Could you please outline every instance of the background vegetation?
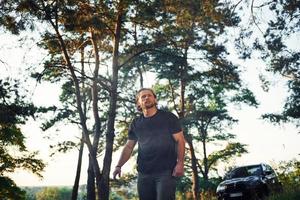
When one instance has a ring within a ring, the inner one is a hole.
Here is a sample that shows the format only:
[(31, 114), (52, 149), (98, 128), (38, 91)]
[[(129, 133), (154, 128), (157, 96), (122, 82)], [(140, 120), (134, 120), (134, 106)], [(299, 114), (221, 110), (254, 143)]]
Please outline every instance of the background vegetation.
[[(129, 174), (116, 183), (110, 179), (112, 156), (126, 141), (127, 128), (134, 117), (138, 114), (135, 107), (134, 96), (137, 89), (145, 85), (145, 74), (153, 74), (153, 87), (157, 92), (162, 109), (167, 109), (177, 114), (182, 123), (187, 144), (186, 173), (178, 185), (178, 196), (183, 199), (208, 199), (213, 198), (216, 186), (221, 179), (217, 174), (220, 164), (225, 163), (248, 152), (247, 145), (237, 141), (231, 130), (239, 122), (229, 111), (233, 105), (255, 107), (259, 106), (254, 93), (250, 90), (241, 77), (242, 67), (238, 61), (252, 59), (261, 59), (268, 68), (261, 68), (286, 80), (289, 92), (281, 113), (266, 113), (261, 117), (272, 124), (292, 123), (299, 129), (300, 106), (299, 102), (300, 86), (299, 50), (290, 44), (299, 36), (299, 14), (300, 2), (292, 0), (254, 1), (198, 0), (186, 1), (176, 0), (152, 1), (112, 0), (97, 1), (81, 0), (5, 0), (0, 2), (0, 22), (1, 30), (14, 35), (29, 33), (33, 38), (20, 38), (20, 46), (27, 40), (32, 40), (35, 46), (39, 48), (41, 55), (31, 59), (42, 60), (39, 64), (19, 66), (15, 68), (26, 69), (30, 75), (21, 77), (0, 77), (0, 198), (11, 199), (37, 198), (60, 199), (135, 199), (135, 190), (127, 189), (134, 187), (135, 174)], [(72, 188), (63, 188), (47, 187), (31, 194), (25, 187), (27, 194), (10, 179), (9, 175), (19, 169), (27, 169), (39, 176), (46, 165), (38, 157), (38, 152), (28, 152), (21, 126), (30, 119), (42, 118), (41, 129), (50, 138), (60, 138), (68, 132), (53, 136), (49, 130), (72, 124), (81, 133), (68, 140), (61, 140), (56, 144), (50, 145), (54, 152), (66, 152), (72, 149), (78, 149), (78, 160)], [(35, 80), (37, 84), (44, 82), (61, 85), (60, 104), (47, 107), (33, 105), (29, 100), (25, 80)], [(297, 198), (299, 179), (299, 164), (297, 160), (278, 164), (278, 171), (287, 191), (294, 190)], [(86, 193), (82, 194), (79, 185), (84, 147), (88, 150), (89, 165), (87, 174)], [(263, 89), (267, 92), (270, 84), (267, 78), (261, 73), (260, 78)], [(261, 13), (267, 13), (268, 19), (260, 19)], [(13, 79), (23, 80), (22, 85)], [(4, 67), (6, 60), (0, 60)]]

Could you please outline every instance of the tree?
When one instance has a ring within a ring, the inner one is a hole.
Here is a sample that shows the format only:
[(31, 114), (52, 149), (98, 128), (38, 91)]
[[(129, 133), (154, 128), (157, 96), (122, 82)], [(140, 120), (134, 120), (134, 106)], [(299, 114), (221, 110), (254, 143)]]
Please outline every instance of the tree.
[[(133, 31), (129, 30), (130, 28), (132, 11), (139, 5), (136, 2), (123, 0), (119, 1), (81, 1), (77, 0), (71, 1), (15, 1), (8, 4), (0, 4), (4, 8), (1, 16), (12, 19), (7, 23), (3, 23), (4, 27), (16, 34), (21, 30), (34, 27), (38, 23), (44, 24), (46, 28), (42, 30), (41, 35), (43, 39), (41, 46), (48, 50), (49, 56), (44, 65), (43, 73), (37, 74), (39, 79), (47, 73), (47, 79), (53, 81), (61, 79), (71, 79), (74, 91), (76, 110), (82, 131), (82, 137), (88, 149), (90, 156), (90, 161), (95, 179), (91, 182), (96, 182), (98, 199), (108, 199), (109, 195), (109, 176), (115, 131), (115, 122), (118, 96), (119, 70), (127, 64), (133, 58), (145, 51), (145, 48), (139, 48), (137, 43), (132, 47), (130, 40), (126, 40)], [(85, 116), (80, 85), (83, 75), (88, 80), (87, 85), (91, 90), (91, 114)], [(82, 74), (76, 61), (82, 46), (88, 47), (84, 50), (85, 56), (81, 58), (92, 68), (89, 74)], [(104, 152), (102, 165), (97, 161), (99, 142), (101, 137), (105, 143), (103, 149), (99, 152)], [(106, 116), (105, 129), (102, 133), (99, 111), (100, 106), (104, 107), (103, 111)], [(102, 63), (106, 64), (110, 62), (110, 66), (106, 74), (100, 74)], [(100, 99), (102, 90), (105, 95), (103, 103)], [(18, 15), (23, 16), (21, 21)], [(91, 130), (94, 134), (89, 134)]]
[[(300, 124), (300, 106), (298, 102), (300, 98), (300, 68), (299, 70), (300, 56), (299, 49), (291, 47), (287, 41), (293, 37), (297, 37), (297, 33), (299, 32), (299, 27), (300, 1), (277, 1), (275, 2), (269, 2), (269, 8), (275, 16), (276, 18), (268, 22), (268, 27), (264, 35), (266, 39), (265, 44), (271, 57), (270, 61), (269, 70), (275, 73), (278, 73), (284, 77), (288, 79), (288, 86), (290, 93), (289, 97), (286, 100), (283, 111), (280, 115), (272, 114), (264, 116), (269, 118), (272, 122), (277, 122), (281, 121), (286, 122), (290, 121), (295, 123), (299, 128)], [(297, 40), (296, 38), (293, 40)]]
[[(97, 45), (95, 42), (95, 30), (91, 25), (90, 29), (87, 27), (83, 27), (91, 36), (90, 41), (93, 45), (95, 59), (96, 61), (94, 73), (92, 74), (93, 78), (92, 90), (93, 104), (93, 110), (96, 128), (94, 129), (95, 133), (94, 143), (91, 141), (87, 125), (82, 106), (82, 101), (80, 91), (78, 75), (76, 73), (76, 68), (72, 62), (71, 57), (72, 56), (66, 39), (62, 32), (64, 31), (60, 27), (69, 24), (64, 24), (64, 22), (69, 22), (68, 17), (76, 15), (76, 3), (80, 3), (80, 1), (76, 2), (62, 2), (58, 1), (54, 2), (48, 1), (39, 1), (35, 2), (29, 1), (22, 1), (11, 5), (16, 7), (19, 12), (39, 20), (42, 22), (47, 22), (53, 30), (53, 33), (47, 33), (45, 38), (52, 39), (49, 44), (52, 46), (48, 50), (52, 51), (56, 57), (54, 59), (62, 61), (63, 65), (63, 68), (57, 68), (59, 73), (68, 72), (72, 79), (72, 83), (74, 84), (77, 109), (79, 116), (83, 134), (83, 138), (88, 148), (90, 155), (93, 168), (93, 172), (95, 175), (99, 200), (100, 199), (108, 199), (108, 180), (111, 155), (107, 155), (103, 164), (103, 173), (101, 173), (98, 161), (97, 160), (97, 153), (98, 141), (100, 136), (98, 108), (97, 82), (99, 67), (99, 53), (97, 50)], [(116, 81), (113, 80), (111, 89), (112, 95), (111, 107), (113, 107), (110, 112), (111, 114), (108, 124), (108, 142), (113, 139), (113, 134), (114, 112), (116, 89)], [(79, 7), (86, 11), (92, 11), (93, 6), (82, 2)], [(92, 12), (84, 19), (88, 21), (93, 19), (89, 18), (96, 12)], [(108, 154), (111, 152), (111, 144), (107, 143)], [(116, 59), (114, 59), (113, 69), (117, 68)], [(112, 79), (116, 79), (116, 74), (114, 70)], [(66, 26), (66, 28), (70, 28), (70, 26)], [(75, 25), (73, 22), (71, 26)], [(119, 27), (118, 29), (115, 31), (119, 31)]]
[(276, 171), (278, 174), (280, 180), (284, 188), (289, 189), (291, 189), (300, 188), (299, 175), (300, 177), (300, 163), (299, 159), (294, 158), (294, 159), (287, 161), (281, 161), (276, 167)]
[[(225, 132), (224, 127), (229, 128), (236, 120), (231, 118), (227, 112), (227, 104), (244, 102), (256, 106), (252, 93), (243, 86), (239, 77), (238, 67), (227, 58), (228, 53), (225, 45), (227, 41), (226, 32), (229, 28), (234, 27), (240, 22), (236, 8), (239, 4), (233, 5), (223, 1), (172, 1), (85, 1), (81, 0), (59, 1), (27, 1), (1, 1), (0, 23), (13, 33), (18, 33), (22, 30), (33, 27), (36, 23), (42, 23), (45, 28), (41, 34), (43, 39), (39, 45), (49, 51), (49, 56), (45, 60), (43, 72), (37, 74), (38, 79), (43, 78), (52, 81), (63, 81), (66, 91), (70, 91), (72, 98), (70, 105), (76, 105), (72, 111), (76, 119), (75, 123), (79, 124), (82, 130), (82, 139), (88, 148), (90, 155), (91, 186), (97, 185), (98, 199), (108, 199), (109, 193), (109, 175), (112, 156), (113, 146), (122, 143), (121, 138), (114, 144), (116, 118), (127, 126), (131, 116), (136, 113), (131, 109), (134, 99), (123, 93), (129, 86), (125, 84), (129, 82), (132, 90), (135, 80), (139, 77), (139, 84), (143, 87), (143, 72), (150, 69), (157, 74), (159, 79), (163, 79), (167, 81), (166, 87), (159, 87), (161, 97), (190, 129), (185, 131), (189, 148), (193, 178), (193, 191), (195, 200), (199, 198), (199, 170), (206, 181), (211, 169), (222, 159), (226, 160), (233, 155), (239, 155), (245, 152), (244, 145), (236, 143), (230, 143), (221, 151), (217, 151), (211, 154), (206, 153), (206, 144), (212, 141), (219, 140), (226, 141), (235, 137)], [(200, 160), (197, 146), (200, 142), (203, 146), (203, 156)], [(98, 155), (103, 155), (102, 166), (98, 159)], [(242, 53), (246, 58), (248, 50)], [(129, 112), (124, 111), (126, 107), (130, 108)], [(88, 98), (88, 106), (84, 103)], [(66, 106), (62, 112), (68, 111)], [(152, 54), (146, 55), (150, 50)], [(133, 80), (126, 81), (129, 77)]]
[[(265, 62), (267, 66), (266, 70), (274, 74), (279, 74), (287, 81), (288, 91), (289, 93), (283, 106), (283, 109), (281, 113), (265, 113), (262, 117), (274, 123), (280, 123), (293, 122), (298, 128), (300, 124), (299, 118), (300, 114), (299, 100), (300, 98), (300, 75), (299, 65), (300, 59), (299, 49), (295, 42), (299, 40), (300, 2), (292, 0), (276, 0), (272, 1), (266, 0), (261, 2), (254, 0), (250, 0), (250, 11), (247, 9), (248, 5), (242, 4), (238, 6), (242, 9), (241, 15), (247, 12), (251, 12), (250, 19), (250, 23), (242, 30), (246, 30), (241, 34), (241, 39), (237, 44), (240, 50), (245, 52), (245, 58), (251, 58), (256, 57), (255, 52), (260, 52), (259, 57)], [(264, 88), (268, 91), (269, 82), (262, 74), (261, 79)]]
[(71, 192), (69, 188), (47, 187), (43, 188), (43, 189), (36, 193), (36, 199), (39, 200), (63, 200), (70, 199), (71, 197)]
[(25, 192), (18, 188), (14, 182), (7, 175), (14, 172), (17, 169), (23, 169), (28, 170), (41, 177), (41, 173), (45, 166), (41, 159), (37, 159), (38, 152), (29, 152), (25, 144), (25, 137), (21, 131), (20, 125), (24, 124), (29, 117), (34, 117), (37, 108), (33, 105), (25, 101), (25, 96), (18, 90), (21, 90), (17, 81), (11, 82), (4, 80), (0, 80), (0, 198), (7, 199), (25, 199)]
[[(227, 148), (227, 153), (217, 156), (209, 155), (213, 158), (208, 162), (209, 157), (206, 151), (206, 144), (216, 140), (228, 140), (234, 136), (225, 133), (226, 121), (230, 124), (236, 120), (229, 118), (226, 108), (228, 102), (245, 102), (256, 106), (255, 99), (250, 91), (243, 87), (239, 75), (238, 67), (227, 58), (228, 53), (226, 47), (226, 30), (237, 25), (240, 21), (236, 13), (231, 12), (233, 6), (220, 1), (206, 2), (208, 1), (171, 1), (164, 6), (165, 11), (161, 16), (161, 31), (154, 34), (154, 38), (163, 41), (163, 47), (152, 56), (153, 70), (157, 74), (157, 78), (165, 80), (165, 84), (157, 87), (160, 99), (164, 100), (169, 108), (178, 114), (185, 127), (184, 131), (189, 151), (190, 166), (192, 173), (192, 180), (193, 184), (192, 188), (194, 199), (199, 199), (199, 169), (204, 177), (204, 180), (208, 181), (208, 173), (212, 166), (216, 164), (218, 160), (229, 158), (234, 155), (239, 155), (246, 152), (243, 144), (229, 144)], [(196, 146), (200, 140), (203, 145), (203, 159), (199, 159)], [(213, 133), (219, 131), (219, 135), (209, 137), (208, 129)], [(232, 97), (231, 101), (229, 93), (237, 95)], [(237, 151), (232, 150), (236, 147), (239, 147)]]

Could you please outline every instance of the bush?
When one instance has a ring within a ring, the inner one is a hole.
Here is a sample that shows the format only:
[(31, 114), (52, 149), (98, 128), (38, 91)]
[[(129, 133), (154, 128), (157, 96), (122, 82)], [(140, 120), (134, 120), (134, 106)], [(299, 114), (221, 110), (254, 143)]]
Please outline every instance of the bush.
[(36, 200), (67, 200), (71, 199), (71, 195), (72, 191), (70, 188), (62, 187), (63, 188), (55, 187), (47, 187), (43, 189), (36, 193)]
[(282, 193), (278, 193), (271, 196), (266, 200), (299, 200), (300, 198), (300, 188), (293, 188), (295, 189), (290, 188), (288, 189), (284, 189)]
[(283, 191), (280, 193), (275, 194), (269, 197), (268, 200), (296, 200), (300, 199), (300, 162), (295, 159), (292, 159), (294, 160), (279, 162), (278, 166), (274, 167), (278, 173), (279, 180), (281, 181), (283, 187)]

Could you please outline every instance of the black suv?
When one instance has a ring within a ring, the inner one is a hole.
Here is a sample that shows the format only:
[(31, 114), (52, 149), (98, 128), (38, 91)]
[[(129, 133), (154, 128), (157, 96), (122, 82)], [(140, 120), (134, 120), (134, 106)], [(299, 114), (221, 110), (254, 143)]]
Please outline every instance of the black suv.
[(224, 181), (219, 184), (216, 191), (219, 200), (236, 199), (262, 199), (267, 196), (272, 192), (277, 191), (281, 191), (281, 184), (278, 180), (277, 176), (273, 169), (267, 164), (258, 164), (254, 165), (251, 165), (238, 167), (232, 170), (224, 176)]

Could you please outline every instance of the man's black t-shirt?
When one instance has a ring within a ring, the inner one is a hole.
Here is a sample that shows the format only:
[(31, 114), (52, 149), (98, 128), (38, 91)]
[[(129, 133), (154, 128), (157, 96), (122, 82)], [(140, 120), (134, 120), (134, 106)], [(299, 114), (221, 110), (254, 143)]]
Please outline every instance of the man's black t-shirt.
[(177, 146), (175, 141), (172, 135), (181, 131), (181, 127), (180, 123), (178, 119), (173, 113), (161, 110), (158, 110), (153, 116), (149, 117), (145, 117), (142, 115), (134, 119), (129, 129), (128, 139), (132, 140), (136, 140), (138, 143), (138, 157), (137, 161), (138, 167), (138, 171), (145, 174), (157, 173), (162, 172), (168, 170), (173, 170), (176, 164), (177, 160)]

